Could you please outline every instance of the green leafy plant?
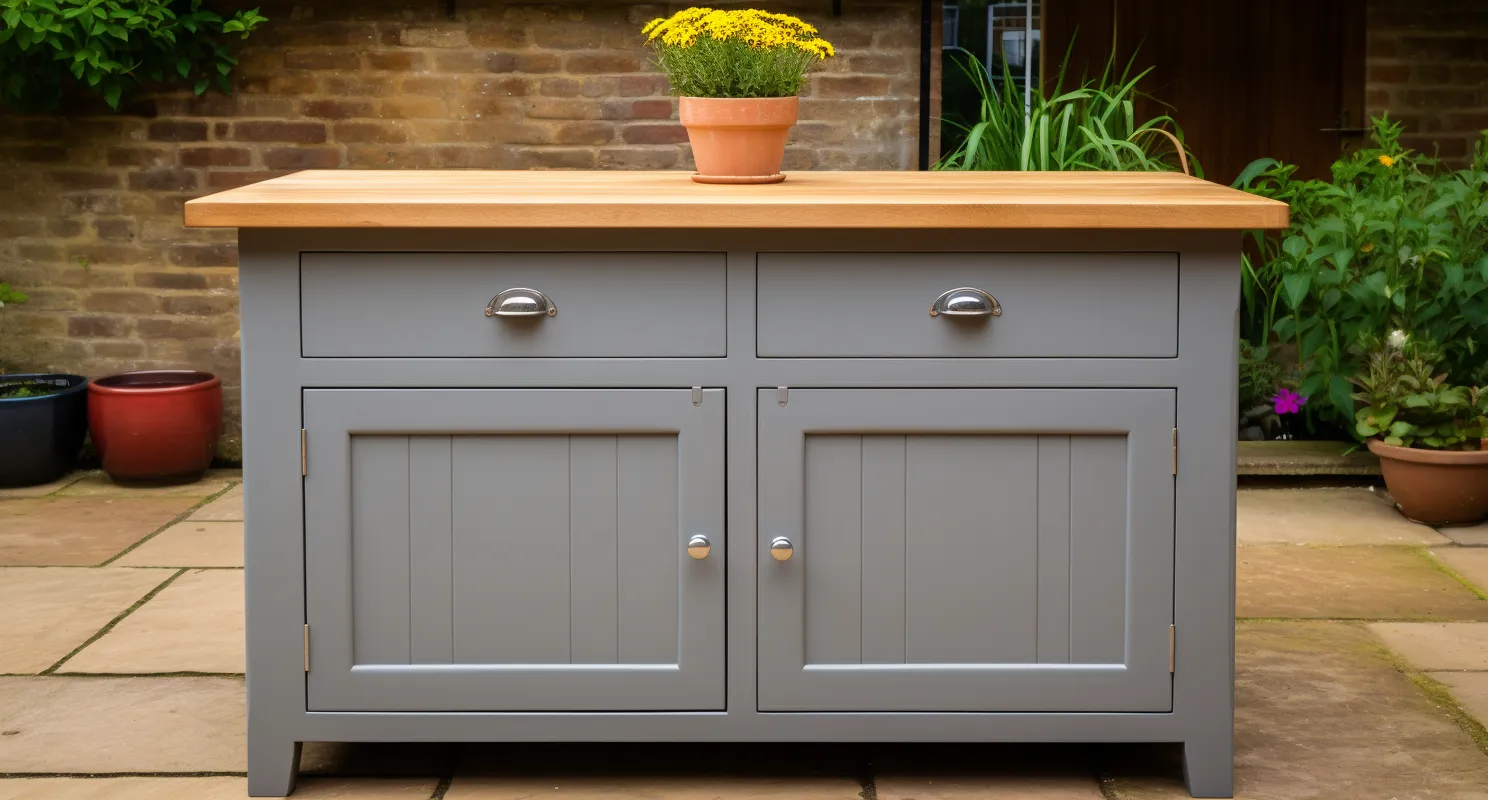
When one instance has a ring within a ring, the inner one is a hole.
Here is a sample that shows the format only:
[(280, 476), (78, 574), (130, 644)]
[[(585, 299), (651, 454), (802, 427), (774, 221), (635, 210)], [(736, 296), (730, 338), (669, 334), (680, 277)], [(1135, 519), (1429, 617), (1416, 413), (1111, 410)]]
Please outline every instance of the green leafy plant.
[[(1101, 75), (1085, 80), (1069, 91), (1064, 90), (1070, 55), (1067, 51), (1050, 93), (1033, 92), (1025, 107), (1025, 92), (1004, 61), (1000, 81), (995, 81), (969, 51), (960, 50), (960, 58), (953, 59), (980, 96), (979, 118), (967, 125), (952, 124), (964, 132), (964, 139), (933, 166), (938, 170), (1055, 171), (1093, 170), (1116, 171), (1189, 171), (1190, 156), (1177, 123), (1167, 114), (1139, 121), (1135, 112), (1135, 99), (1140, 96), (1138, 85), (1151, 69), (1132, 75), (1130, 62), (1118, 74), (1114, 60), (1108, 61)], [(1202, 177), (1202, 169), (1194, 162), (1195, 171)]]
[(1278, 235), (1254, 234), (1255, 246), (1242, 262), (1242, 336), (1259, 349), (1284, 344), (1299, 377), (1298, 391), (1319, 400), (1308, 409), (1330, 423), (1353, 427), (1354, 410), (1349, 379), (1363, 372), (1367, 341), (1384, 331), (1401, 330), (1417, 338), (1441, 343), (1442, 370), (1473, 383), (1483, 383), (1488, 357), (1478, 333), (1488, 324), (1488, 131), (1477, 145), (1472, 165), (1459, 171), (1439, 171), (1437, 163), (1400, 146), (1401, 124), (1384, 118), (1374, 120), (1373, 144), (1334, 163), (1331, 181), (1295, 179), (1295, 168), (1265, 158), (1249, 164), (1233, 185), (1291, 205), (1291, 227)]
[(14, 288), (8, 283), (0, 282), (0, 308), (4, 308), (7, 304), (13, 304), (18, 305), (29, 300), (27, 295)]
[(1363, 439), (1378, 438), (1388, 445), (1434, 449), (1477, 450), (1483, 435), (1488, 413), (1488, 397), (1477, 388), (1448, 384), (1446, 373), (1437, 373), (1439, 353), (1434, 347), (1407, 342), (1401, 341), (1378, 347), (1369, 355), (1362, 375), (1349, 380), (1360, 389), (1352, 397), (1364, 405), (1355, 414), (1355, 433)]
[(760, 98), (789, 97), (799, 94), (808, 74), (822, 61), (836, 54), (831, 44), (819, 37), (816, 28), (793, 16), (751, 9), (719, 10), (703, 7), (685, 9), (669, 17), (652, 20), (642, 31), (656, 55), (657, 64), (667, 76), (673, 93), (685, 97), (728, 98)]
[(0, 0), (0, 100), (25, 112), (55, 108), (67, 86), (77, 85), (101, 96), (111, 109), (118, 109), (123, 98), (145, 81), (182, 80), (199, 95), (214, 85), (226, 93), (232, 88), (228, 77), (236, 61), (221, 41), (234, 32), (244, 38), (266, 20), (255, 8), (225, 16), (203, 7), (202, 0)]
[(14, 310), (6, 310), (7, 306), (16, 306), (28, 301), (30, 297), (4, 282), (0, 282), (0, 374), (19, 368), (29, 348), (20, 335), (13, 331), (12, 319)]
[(1274, 397), (1281, 386), (1283, 376), (1281, 366), (1268, 358), (1268, 353), (1242, 341), (1240, 345), (1238, 406), (1241, 431), (1256, 427), (1265, 438), (1272, 438), (1280, 424), (1274, 405)]

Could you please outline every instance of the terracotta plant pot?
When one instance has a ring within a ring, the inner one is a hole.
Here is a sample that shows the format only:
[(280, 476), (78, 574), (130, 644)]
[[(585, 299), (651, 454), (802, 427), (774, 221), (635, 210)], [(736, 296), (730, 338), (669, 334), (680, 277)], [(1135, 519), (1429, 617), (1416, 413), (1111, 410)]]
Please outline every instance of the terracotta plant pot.
[(781, 167), (790, 129), (798, 119), (799, 97), (777, 98), (715, 98), (681, 97), (679, 106), (681, 123), (687, 128), (697, 168), (692, 180), (702, 183), (742, 184), (775, 183), (785, 180)]
[(1488, 450), (1460, 451), (1432, 450), (1391, 446), (1377, 440), (1369, 440), (1368, 449), (1379, 457), (1384, 479), (1402, 514), (1413, 521), (1431, 525), (1455, 525), (1476, 523), (1488, 516)]
[(88, 416), (94, 442), (104, 469), (113, 480), (121, 482), (187, 482), (199, 479), (211, 463), (221, 431), (223, 406), (221, 380), (207, 372), (164, 370), (123, 373), (94, 380), (89, 385)]

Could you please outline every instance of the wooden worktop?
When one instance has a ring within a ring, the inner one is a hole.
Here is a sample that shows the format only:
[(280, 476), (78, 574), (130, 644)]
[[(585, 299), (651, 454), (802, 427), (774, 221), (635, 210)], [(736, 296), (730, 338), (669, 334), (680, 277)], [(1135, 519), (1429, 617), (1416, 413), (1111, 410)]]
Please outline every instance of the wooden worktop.
[(880, 228), (1241, 229), (1285, 227), (1289, 217), (1285, 204), (1174, 173), (1024, 172), (795, 172), (783, 184), (756, 186), (699, 185), (683, 171), (609, 171), (603, 172), (338, 170), (301, 172), (190, 201), (185, 206), (185, 223), (192, 227), (323, 228), (372, 227), (419, 228)]

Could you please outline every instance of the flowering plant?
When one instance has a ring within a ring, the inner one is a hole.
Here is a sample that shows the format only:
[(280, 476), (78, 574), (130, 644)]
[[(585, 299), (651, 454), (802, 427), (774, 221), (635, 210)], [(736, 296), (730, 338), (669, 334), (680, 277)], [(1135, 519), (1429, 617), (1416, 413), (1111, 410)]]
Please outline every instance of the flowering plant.
[(720, 11), (705, 7), (685, 9), (669, 17), (654, 19), (642, 28), (647, 44), (655, 51), (659, 67), (665, 72), (675, 95), (690, 97), (735, 98), (790, 97), (799, 93), (809, 72), (822, 61), (836, 54), (832, 45), (818, 36), (818, 29), (793, 16), (750, 9)]
[(1446, 373), (1436, 374), (1440, 356), (1435, 347), (1413, 341), (1398, 331), (1368, 357), (1365, 374), (1350, 381), (1361, 389), (1352, 396), (1365, 405), (1355, 413), (1355, 433), (1362, 438), (1378, 438), (1388, 445), (1434, 449), (1477, 450), (1488, 421), (1488, 396), (1475, 387), (1449, 385)]
[(1401, 146), (1402, 125), (1387, 118), (1374, 120), (1373, 145), (1350, 154), (1332, 165), (1332, 181), (1295, 179), (1296, 168), (1265, 158), (1246, 167), (1234, 185), (1290, 204), (1291, 226), (1279, 235), (1256, 234), (1256, 246), (1243, 263), (1242, 335), (1264, 359), (1275, 344), (1297, 377), (1296, 391), (1313, 399), (1303, 414), (1352, 428), (1355, 408), (1348, 379), (1365, 372), (1370, 338), (1400, 328), (1439, 343), (1442, 370), (1467, 383), (1488, 382), (1488, 349), (1481, 332), (1488, 329), (1488, 132), (1478, 143), (1470, 166), (1456, 171), (1441, 170), (1434, 161)]

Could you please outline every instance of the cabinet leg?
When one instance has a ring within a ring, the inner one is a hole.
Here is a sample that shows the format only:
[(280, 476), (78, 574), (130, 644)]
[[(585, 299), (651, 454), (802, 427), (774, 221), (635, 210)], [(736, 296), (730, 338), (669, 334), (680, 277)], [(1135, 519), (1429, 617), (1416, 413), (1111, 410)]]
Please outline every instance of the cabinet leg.
[(1221, 734), (1184, 742), (1184, 776), (1189, 793), (1196, 798), (1229, 798), (1233, 796), (1233, 738), (1227, 730)]
[(248, 743), (248, 796), (253, 797), (286, 797), (293, 793), (298, 773), (302, 743), (275, 738), (250, 736)]

